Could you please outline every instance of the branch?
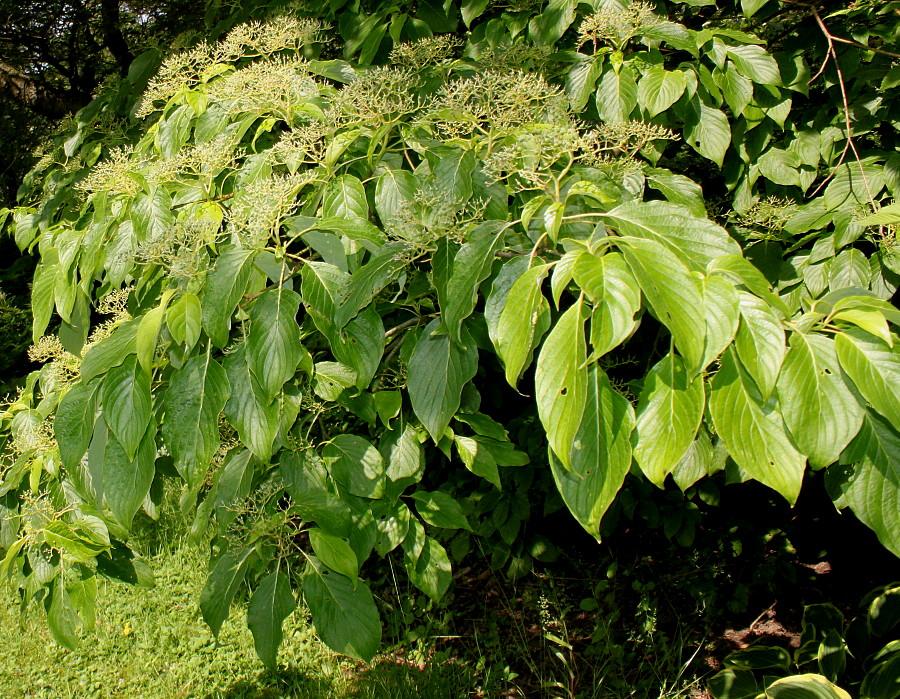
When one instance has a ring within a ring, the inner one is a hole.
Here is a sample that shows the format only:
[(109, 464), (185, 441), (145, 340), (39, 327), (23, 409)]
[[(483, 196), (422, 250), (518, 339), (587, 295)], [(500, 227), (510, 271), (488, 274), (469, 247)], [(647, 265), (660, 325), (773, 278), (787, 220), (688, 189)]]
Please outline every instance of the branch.
[(104, 38), (104, 43), (115, 59), (119, 66), (123, 76), (125, 75), (134, 58), (121, 31), (120, 9), (118, 0), (101, 0), (101, 22)]
[(36, 113), (51, 119), (58, 119), (84, 106), (84, 99), (80, 96), (73, 94), (64, 94), (53, 90), (44, 84), (22, 73), (12, 66), (0, 61), (0, 93)]

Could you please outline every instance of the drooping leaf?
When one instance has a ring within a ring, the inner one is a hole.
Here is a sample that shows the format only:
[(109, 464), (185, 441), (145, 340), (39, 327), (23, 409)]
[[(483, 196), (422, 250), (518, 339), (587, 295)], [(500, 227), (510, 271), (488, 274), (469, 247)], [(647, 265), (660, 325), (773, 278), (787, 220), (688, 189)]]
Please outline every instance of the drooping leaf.
[(416, 519), (411, 519), (409, 531), (403, 543), (405, 565), (409, 578), (412, 583), (435, 601), (440, 600), (448, 589), (452, 579), (450, 562), (446, 551), (440, 543), (425, 534), (423, 526)]
[(222, 625), (228, 617), (232, 600), (242, 584), (256, 552), (256, 546), (230, 548), (219, 558), (209, 576), (200, 596), (200, 608), (204, 621), (210, 628), (214, 635), (218, 637)]
[(320, 637), (330, 648), (339, 653), (368, 662), (374, 655), (380, 645), (382, 629), (380, 618), (371, 593), (366, 583), (361, 581), (356, 585), (344, 576), (329, 570), (316, 558), (310, 556), (304, 578), (304, 597), (312, 615), (313, 622)]
[(584, 365), (586, 360), (586, 346), (584, 332), (584, 308), (580, 300), (568, 309), (557, 322), (546, 339), (539, 355), (535, 372), (535, 397), (541, 422), (546, 432), (549, 445), (567, 470), (572, 467), (570, 451), (585, 410), (588, 387), (588, 373)]
[(133, 517), (140, 508), (151, 487), (155, 473), (155, 462), (157, 453), (156, 436), (156, 428), (154, 424), (146, 430), (134, 454), (129, 455), (116, 438), (111, 436), (107, 441), (104, 453), (103, 474), (103, 490), (106, 503), (118, 523), (127, 530), (130, 530)]
[(708, 366), (718, 357), (733, 340), (739, 325), (740, 315), (739, 295), (733, 284), (722, 277), (711, 275), (703, 278), (701, 282), (703, 294), (706, 325), (706, 345), (704, 354), (703, 365)]
[(628, 120), (638, 101), (638, 87), (634, 69), (626, 65), (618, 71), (608, 68), (603, 72), (596, 94), (597, 111), (604, 122), (620, 122)]
[(891, 347), (882, 340), (858, 328), (848, 328), (835, 336), (835, 348), (841, 366), (868, 402), (896, 428), (900, 428), (900, 346)]
[(247, 288), (254, 271), (255, 250), (233, 247), (221, 252), (214, 266), (208, 275), (204, 289), (202, 308), (202, 326), (216, 347), (223, 348), (228, 344), (228, 338), (231, 326), (231, 317)]
[(89, 447), (94, 427), (99, 397), (96, 384), (78, 383), (68, 390), (58, 406), (54, 422), (54, 434), (59, 447), (61, 461), (66, 468), (75, 471)]
[(416, 508), (420, 516), (424, 521), (432, 526), (453, 529), (471, 529), (459, 503), (450, 495), (441, 491), (427, 491), (419, 490), (412, 494), (412, 498), (416, 503)]
[(701, 103), (694, 114), (685, 123), (684, 140), (703, 156), (722, 166), (726, 152), (731, 144), (732, 138), (731, 128), (728, 120), (724, 113), (716, 109)]
[(774, 489), (793, 504), (799, 495), (805, 468), (805, 459), (790, 441), (779, 413), (767, 411), (755, 385), (741, 366), (734, 350), (730, 349), (722, 356), (721, 367), (714, 377), (709, 397), (710, 410), (717, 432), (725, 443), (732, 458), (749, 476)]
[(634, 457), (648, 479), (661, 488), (666, 477), (678, 464), (692, 444), (702, 419), (705, 403), (703, 380), (697, 377), (690, 381), (680, 356), (670, 354), (665, 357), (650, 370), (646, 376), (638, 405), (635, 431), (637, 439), (634, 449)]
[(378, 499), (383, 494), (385, 485), (385, 470), (383, 458), (378, 450), (367, 439), (351, 434), (342, 434), (335, 437), (323, 449), (322, 456), (334, 479), (351, 493), (361, 497)]
[(162, 423), (162, 434), (177, 469), (191, 488), (199, 485), (219, 444), (218, 419), (231, 392), (226, 372), (209, 354), (192, 357), (172, 378), (164, 399), (165, 417)]
[(530, 364), (532, 352), (549, 326), (549, 305), (541, 291), (541, 285), (549, 270), (549, 264), (533, 266), (521, 274), (509, 290), (506, 300), (497, 322), (494, 341), (498, 354), (503, 362), (507, 381), (514, 387), (524, 370)]
[(459, 407), (463, 387), (475, 374), (478, 362), (477, 351), (474, 342), (466, 330), (462, 330), (462, 343), (454, 342), (448, 334), (436, 334), (440, 326), (440, 320), (433, 320), (424, 330), (409, 360), (408, 387), (413, 409), (436, 443), (441, 439), (447, 426)]
[(271, 402), (281, 390), (284, 383), (292, 377), (301, 361), (307, 354), (301, 343), (296, 317), (300, 303), (300, 297), (296, 292), (282, 288), (268, 290), (259, 297), (249, 311), (251, 320), (250, 331), (246, 342), (248, 367), (261, 388), (266, 401)]
[(637, 99), (639, 105), (646, 111), (647, 116), (651, 118), (670, 108), (683, 95), (687, 82), (685, 73), (679, 70), (672, 71), (666, 70), (660, 66), (652, 66), (642, 77), (638, 85)]
[(634, 412), (629, 402), (613, 390), (606, 375), (597, 367), (592, 367), (588, 374), (584, 414), (575, 434), (570, 453), (571, 469), (566, 469), (551, 451), (550, 463), (554, 479), (561, 495), (569, 510), (587, 532), (599, 540), (600, 521), (620, 488), (629, 470), (632, 458), (631, 434), (635, 424)]
[(834, 341), (822, 335), (793, 333), (777, 384), (777, 390), (784, 420), (799, 450), (807, 456), (812, 468), (821, 468), (834, 462), (861, 427), (864, 409), (845, 382), (835, 352)]
[(296, 602), (291, 591), (288, 576), (278, 568), (266, 576), (255, 590), (248, 604), (247, 624), (253, 635), (256, 654), (269, 670), (275, 670), (277, 666), (277, 653), (283, 639), (282, 625), (284, 621), (296, 608)]
[(279, 412), (278, 399), (272, 402), (268, 401), (258, 382), (251, 372), (247, 359), (246, 343), (225, 357), (224, 366), (232, 392), (224, 407), (225, 416), (236, 429), (241, 440), (263, 463), (267, 463), (272, 455), (273, 443), (279, 428)]
[(673, 256), (661, 243), (651, 240), (633, 237), (621, 237), (619, 241), (625, 258), (647, 299), (654, 314), (671, 332), (677, 348), (686, 361), (686, 367), (691, 376), (701, 371), (706, 348), (706, 320), (701, 312), (703, 300), (701, 282), (691, 274), (686, 266)]
[(372, 255), (368, 262), (352, 274), (346, 289), (346, 295), (335, 312), (334, 321), (337, 329), (341, 329), (350, 320), (393, 280), (408, 263), (407, 255), (411, 252), (411, 245), (404, 241), (394, 241), (384, 245)]
[(150, 377), (138, 363), (135, 355), (130, 355), (122, 364), (110, 370), (102, 381), (102, 402), (106, 424), (122, 446), (128, 459), (132, 461), (151, 420), (151, 392)]
[(757, 384), (763, 398), (767, 398), (775, 386), (786, 351), (784, 331), (778, 318), (769, 305), (758, 298), (745, 292), (739, 292), (741, 320), (735, 339), (735, 348), (742, 363)]
[(641, 309), (641, 292), (637, 281), (620, 253), (609, 252), (599, 257), (588, 253), (583, 253), (578, 256), (572, 269), (574, 280), (590, 300), (593, 307), (590, 329), (591, 357), (596, 359), (621, 344), (632, 332), (635, 326), (634, 315)]
[(356, 585), (359, 571), (359, 562), (354, 552), (346, 541), (318, 528), (310, 528), (308, 532), (310, 543), (316, 555), (321, 562), (336, 572), (346, 577)]

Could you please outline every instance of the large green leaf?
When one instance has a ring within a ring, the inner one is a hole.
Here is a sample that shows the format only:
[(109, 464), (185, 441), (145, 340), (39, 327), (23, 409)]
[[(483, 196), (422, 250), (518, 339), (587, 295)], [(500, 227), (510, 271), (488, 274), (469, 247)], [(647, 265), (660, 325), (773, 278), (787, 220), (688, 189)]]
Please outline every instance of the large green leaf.
[(150, 377), (138, 363), (136, 355), (130, 355), (122, 364), (110, 370), (102, 381), (102, 400), (104, 416), (107, 425), (124, 450), (128, 459), (132, 461), (151, 419), (151, 394)]
[(383, 225), (388, 229), (402, 222), (406, 216), (410, 215), (413, 209), (415, 194), (420, 185), (414, 174), (406, 170), (392, 169), (382, 173), (378, 178), (375, 190), (374, 200), (376, 211)]
[(461, 246), (453, 260), (452, 270), (445, 288), (437, 288), (438, 296), (444, 327), (455, 341), (461, 342), (462, 321), (473, 313), (477, 299), (479, 285), (490, 273), (495, 252), (502, 242), (502, 235), (498, 230), (502, 224), (487, 223), (472, 231), (471, 241)]
[(440, 327), (440, 320), (433, 320), (424, 330), (409, 361), (408, 388), (413, 410), (436, 443), (443, 437), (444, 431), (459, 407), (463, 388), (473, 377), (477, 369), (478, 359), (476, 346), (466, 330), (462, 330), (462, 343), (454, 342), (448, 334), (436, 334)]
[(685, 73), (679, 70), (671, 71), (666, 70), (660, 66), (653, 66), (645, 72), (638, 85), (637, 99), (639, 104), (646, 112), (647, 117), (651, 118), (670, 108), (683, 94), (687, 84)]
[(373, 308), (370, 307), (362, 311), (339, 332), (335, 333), (329, 338), (332, 351), (338, 360), (353, 369), (356, 373), (355, 384), (357, 388), (364, 389), (370, 384), (380, 364), (384, 350), (385, 341), (384, 336), (385, 331), (381, 317)]
[(255, 269), (253, 263), (256, 251), (235, 247), (223, 250), (208, 275), (204, 289), (202, 308), (202, 326), (217, 348), (224, 348), (228, 343), (232, 315), (246, 290)]
[(847, 483), (843, 486), (845, 501), (861, 521), (874, 530), (882, 544), (896, 555), (900, 556), (900, 433), (879, 415), (867, 411), (859, 432), (841, 456), (842, 463), (853, 464), (853, 470)]
[(446, 551), (440, 543), (425, 534), (423, 525), (417, 519), (411, 519), (409, 531), (403, 543), (404, 555), (404, 562), (410, 581), (435, 601), (441, 600), (452, 581), (450, 561)]
[(739, 325), (740, 315), (739, 295), (733, 284), (722, 277), (711, 275), (701, 279), (703, 295), (706, 326), (706, 345), (704, 354), (703, 365), (708, 366), (729, 346), (734, 338)]
[(228, 420), (237, 430), (242, 443), (246, 445), (263, 463), (267, 463), (272, 455), (273, 443), (279, 428), (279, 407), (277, 398), (274, 402), (268, 401), (258, 382), (251, 372), (247, 359), (247, 350), (245, 342), (238, 349), (227, 356), (224, 361), (224, 366), (232, 392), (224, 407), (224, 412)]
[(569, 510), (587, 532), (599, 540), (600, 521), (620, 488), (629, 470), (632, 458), (631, 435), (635, 422), (633, 409), (625, 398), (613, 390), (606, 375), (596, 366), (588, 372), (584, 414), (575, 434), (570, 453), (571, 470), (564, 468), (554, 454), (550, 452), (550, 463), (555, 482)]
[(61, 578), (55, 581), (51, 595), (50, 602), (47, 612), (49, 629), (54, 640), (61, 646), (70, 651), (76, 651), (80, 643), (78, 632), (84, 625), (77, 613), (67, 592), (63, 579)]
[(253, 560), (256, 550), (255, 546), (229, 549), (219, 558), (209, 576), (200, 596), (200, 608), (203, 619), (213, 632), (214, 636), (218, 637), (222, 625), (228, 617), (232, 600), (241, 586)]
[(298, 366), (307, 353), (300, 341), (300, 333), (296, 318), (300, 303), (300, 297), (296, 292), (282, 288), (268, 290), (259, 297), (249, 311), (251, 322), (250, 331), (246, 342), (247, 354), (247, 363), (251, 372), (258, 382), (266, 401), (271, 402), (281, 390), (285, 382), (292, 378)]
[(87, 451), (90, 443), (97, 411), (99, 397), (96, 384), (78, 383), (70, 388), (63, 397), (58, 406), (54, 422), (54, 434), (59, 446), (60, 458), (65, 468), (75, 471), (79, 467), (82, 458)]
[(896, 344), (892, 347), (880, 339), (858, 328), (849, 328), (835, 335), (835, 348), (841, 366), (868, 402), (896, 428), (900, 428), (900, 345)]
[(567, 94), (575, 112), (579, 112), (583, 110), (595, 88), (596, 82), (602, 72), (603, 54), (599, 53), (591, 55), (585, 55), (580, 53), (576, 55), (576, 60), (566, 75), (565, 85)]
[(322, 213), (323, 217), (337, 217), (366, 219), (368, 215), (368, 205), (365, 191), (359, 179), (353, 175), (345, 174), (332, 179), (325, 188), (323, 196)]
[(637, 439), (634, 449), (634, 457), (648, 479), (661, 488), (666, 477), (678, 464), (693, 442), (703, 416), (705, 401), (703, 381), (698, 377), (690, 380), (680, 357), (670, 354), (665, 357), (650, 370), (645, 378), (638, 406), (635, 430)]
[(419, 490), (412, 494), (412, 498), (416, 503), (416, 508), (421, 518), (427, 523), (436, 527), (455, 529), (471, 529), (459, 503), (450, 495), (441, 491), (427, 491)]
[(572, 268), (573, 278), (593, 305), (590, 330), (590, 340), (592, 347), (592, 358), (599, 357), (621, 344), (632, 332), (635, 326), (634, 315), (641, 309), (641, 289), (620, 252), (609, 252), (599, 257), (585, 252), (578, 255)]
[(817, 674), (801, 674), (779, 679), (766, 687), (766, 697), (773, 699), (851, 699), (851, 695), (843, 689), (833, 684), (824, 677)]
[(334, 479), (351, 493), (364, 498), (380, 498), (384, 492), (385, 482), (385, 468), (383, 458), (377, 448), (364, 438), (350, 434), (336, 435), (323, 449), (322, 456)]
[(837, 360), (833, 340), (822, 335), (793, 333), (790, 342), (790, 348), (785, 357), (777, 385), (778, 397), (785, 422), (799, 450), (807, 456), (812, 468), (820, 468), (833, 463), (859, 430), (863, 419), (864, 409), (846, 383)]
[(230, 388), (226, 372), (210, 355), (206, 354), (191, 358), (172, 378), (164, 399), (165, 417), (162, 423), (162, 435), (178, 470), (190, 487), (196, 487), (202, 482), (212, 458), (220, 443), (218, 425), (218, 419), (230, 394)]
[(722, 166), (726, 152), (731, 144), (732, 138), (731, 129), (727, 118), (724, 113), (719, 110), (700, 103), (697, 108), (686, 121), (684, 131), (685, 141), (703, 156)]
[(541, 285), (549, 270), (550, 265), (542, 264), (531, 268), (523, 272), (512, 285), (507, 294), (492, 337), (498, 354), (504, 364), (506, 379), (514, 387), (524, 370), (530, 363), (533, 351), (550, 324), (549, 305), (541, 290)]
[(686, 207), (679, 204), (660, 201), (627, 202), (603, 215), (609, 226), (623, 235), (648, 239), (662, 244), (692, 270), (703, 272), (712, 260), (723, 255), (740, 254), (740, 245), (731, 238), (726, 230), (709, 219), (696, 216)]
[(254, 637), (254, 644), (257, 655), (270, 670), (275, 670), (277, 666), (277, 653), (283, 638), (282, 625), (284, 621), (296, 608), (296, 602), (292, 594), (288, 576), (278, 568), (263, 579), (250, 598), (248, 606), (247, 623)]
[(722, 356), (721, 367), (714, 377), (709, 398), (710, 409), (717, 432), (725, 443), (732, 458), (746, 474), (779, 492), (792, 504), (797, 500), (802, 483), (806, 460), (790, 441), (779, 413), (767, 410), (755, 385), (740, 365), (734, 350), (730, 349)]
[(617, 71), (611, 67), (606, 69), (601, 78), (596, 94), (597, 111), (604, 122), (620, 122), (628, 120), (637, 103), (638, 97), (638, 87), (635, 72), (630, 66), (624, 65)]
[(586, 357), (586, 345), (584, 331), (584, 308), (580, 299), (562, 315), (546, 339), (539, 355), (535, 372), (535, 398), (541, 422), (545, 429), (550, 446), (566, 469), (572, 468), (570, 451), (585, 410), (588, 387), (588, 373), (585, 367)]
[(741, 361), (758, 386), (763, 398), (767, 398), (774, 388), (786, 351), (784, 330), (778, 317), (769, 305), (757, 297), (745, 292), (739, 292), (741, 320), (735, 339), (735, 348)]
[(689, 374), (694, 375), (703, 369), (706, 341), (706, 320), (703, 311), (703, 297), (701, 283), (663, 244), (653, 240), (633, 237), (621, 237), (619, 243), (626, 260), (646, 297), (654, 314), (671, 332), (677, 349), (685, 359)]
[(734, 63), (739, 72), (757, 84), (773, 85), (781, 85), (781, 78), (777, 62), (763, 47), (752, 44), (741, 44), (727, 47), (727, 55)]
[(413, 248), (409, 243), (402, 241), (395, 241), (386, 244), (374, 253), (365, 265), (352, 274), (341, 304), (335, 311), (334, 320), (337, 329), (341, 329), (349, 321), (391, 282), (409, 262), (408, 256)]
[(371, 593), (366, 583), (361, 581), (357, 584), (344, 576), (329, 570), (317, 558), (311, 557), (303, 577), (304, 585), (304, 596), (320, 638), (332, 649), (339, 653), (365, 661), (371, 660), (380, 645), (382, 629), (380, 618)]
[(134, 453), (130, 455), (114, 436), (109, 437), (104, 453), (103, 474), (103, 490), (106, 503), (118, 523), (127, 530), (130, 530), (133, 517), (140, 508), (151, 487), (155, 473), (155, 461), (157, 453), (156, 436), (156, 429), (155, 425), (147, 429)]
[(314, 552), (321, 562), (336, 572), (345, 576), (356, 584), (359, 571), (359, 562), (354, 552), (346, 541), (319, 528), (310, 528), (308, 532), (309, 540)]
[(82, 383), (87, 383), (93, 378), (122, 363), (126, 357), (136, 351), (136, 337), (140, 326), (141, 318), (137, 318), (126, 322), (115, 328), (111, 334), (89, 347), (83, 358), (80, 369)]

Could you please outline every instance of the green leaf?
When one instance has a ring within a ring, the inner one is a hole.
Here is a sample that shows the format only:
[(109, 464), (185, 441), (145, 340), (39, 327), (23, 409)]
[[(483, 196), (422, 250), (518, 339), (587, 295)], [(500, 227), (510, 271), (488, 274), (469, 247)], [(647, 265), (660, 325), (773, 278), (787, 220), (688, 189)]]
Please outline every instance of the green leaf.
[(891, 347), (876, 337), (856, 328), (848, 328), (835, 336), (835, 348), (841, 366), (867, 401), (896, 428), (900, 428), (900, 346)]
[(322, 456), (334, 479), (351, 493), (360, 497), (376, 499), (381, 497), (384, 492), (385, 482), (385, 470), (383, 458), (378, 450), (364, 438), (349, 434), (342, 434), (335, 437), (322, 449)]
[(777, 62), (763, 47), (753, 44), (742, 44), (726, 47), (727, 55), (734, 63), (738, 71), (746, 77), (756, 83), (766, 85), (781, 85), (781, 78)]
[(336, 333), (330, 340), (331, 349), (337, 359), (356, 371), (355, 384), (357, 388), (364, 389), (370, 384), (380, 364), (384, 350), (384, 335), (385, 331), (380, 315), (371, 307), (365, 309), (345, 326), (342, 332)]
[(299, 327), (296, 320), (301, 298), (296, 292), (282, 288), (268, 290), (259, 296), (249, 311), (251, 322), (249, 334), (246, 343), (249, 370), (257, 380), (267, 402), (271, 402), (280, 392), (284, 383), (293, 377), (302, 359), (308, 354), (301, 343)]
[(343, 575), (353, 582), (355, 587), (358, 579), (359, 565), (356, 555), (346, 541), (318, 528), (310, 528), (308, 532), (310, 543), (319, 560), (334, 571)]
[(80, 644), (80, 639), (77, 632), (83, 627), (83, 623), (73, 606), (62, 579), (58, 579), (54, 584), (50, 604), (47, 612), (48, 618), (48, 625), (55, 642), (70, 651), (76, 651)]
[(761, 174), (776, 184), (787, 186), (801, 186), (800, 171), (801, 162), (798, 156), (793, 152), (774, 147), (770, 148), (758, 158), (757, 162)]
[(497, 462), (490, 450), (476, 438), (454, 435), (454, 442), (460, 457), (467, 469), (501, 489), (501, 484)]
[(603, 54), (597, 53), (589, 56), (580, 53), (576, 55), (576, 60), (566, 75), (565, 88), (573, 110), (578, 113), (583, 110), (595, 88), (596, 82), (602, 72)]
[(257, 381), (251, 372), (247, 359), (247, 350), (245, 342), (235, 351), (227, 355), (224, 361), (224, 366), (231, 389), (230, 396), (224, 407), (224, 413), (230, 423), (236, 428), (241, 441), (264, 463), (268, 463), (272, 455), (273, 445), (279, 426), (279, 407), (277, 398), (274, 402), (268, 401)]
[(535, 397), (541, 422), (546, 432), (549, 445), (567, 470), (572, 468), (570, 451), (585, 410), (588, 387), (588, 373), (585, 367), (586, 357), (586, 346), (584, 332), (584, 309), (580, 299), (559, 318), (544, 343), (538, 358), (535, 374)]
[(440, 441), (450, 420), (459, 408), (463, 386), (475, 376), (478, 363), (477, 349), (467, 330), (463, 327), (461, 344), (453, 341), (448, 334), (436, 334), (440, 326), (440, 320), (434, 320), (425, 328), (410, 358), (408, 373), (408, 389), (414, 412), (428, 431), (435, 443)]
[(371, 256), (368, 262), (351, 275), (349, 283), (346, 288), (346, 295), (334, 315), (334, 322), (337, 329), (341, 329), (366, 306), (405, 268), (409, 261), (408, 255), (412, 248), (409, 243), (402, 241), (395, 241), (386, 244)]
[(442, 195), (453, 205), (460, 206), (466, 203), (472, 194), (472, 172), (475, 166), (475, 158), (472, 150), (457, 148), (441, 149), (436, 155), (440, 156), (436, 164), (432, 162), (432, 171), (435, 182)]
[(150, 377), (138, 363), (135, 355), (130, 355), (122, 364), (110, 370), (102, 381), (102, 400), (104, 415), (107, 425), (123, 447), (128, 460), (132, 460), (151, 420), (151, 394)]
[(366, 583), (361, 581), (356, 585), (346, 577), (328, 570), (318, 559), (310, 556), (304, 578), (304, 596), (319, 636), (333, 651), (368, 662), (374, 656), (380, 644), (382, 630), (380, 618), (371, 593)]
[(202, 326), (216, 347), (223, 348), (227, 345), (231, 326), (231, 318), (237, 306), (247, 289), (252, 276), (256, 272), (253, 264), (256, 254), (254, 250), (232, 247), (221, 252), (213, 268), (208, 274), (204, 290), (202, 308)]
[(725, 154), (731, 144), (732, 138), (731, 129), (727, 118), (724, 113), (719, 110), (700, 103), (699, 108), (693, 111), (689, 119), (685, 121), (684, 131), (685, 141), (703, 156), (722, 167)]
[(331, 402), (337, 401), (345, 389), (355, 385), (357, 376), (354, 370), (339, 362), (319, 362), (314, 365), (314, 384), (313, 389), (315, 394), (324, 400)]
[(744, 13), (747, 17), (751, 17), (769, 2), (769, 0), (741, 0), (741, 6)]
[(141, 319), (137, 318), (126, 322), (115, 328), (111, 334), (90, 347), (85, 354), (80, 367), (81, 379), (83, 383), (88, 383), (95, 377), (122, 363), (126, 357), (136, 352), (136, 338)]
[(533, 351), (550, 325), (549, 305), (541, 291), (541, 285), (550, 268), (549, 264), (542, 264), (527, 270), (518, 277), (509, 290), (498, 319), (493, 340), (499, 356), (503, 362), (507, 381), (514, 387), (525, 368), (530, 364)]
[(874, 531), (882, 545), (900, 557), (900, 433), (879, 415), (867, 411), (859, 432), (847, 448), (841, 458), (842, 463), (853, 464), (853, 471), (847, 484), (843, 486), (845, 501), (860, 520)]
[(202, 312), (199, 299), (196, 295), (189, 293), (184, 293), (174, 302), (170, 305), (166, 313), (166, 322), (169, 332), (176, 344), (182, 345), (189, 350), (193, 348), (200, 336)]
[(78, 383), (70, 388), (63, 397), (57, 409), (54, 421), (54, 434), (59, 446), (60, 458), (65, 468), (74, 471), (79, 468), (82, 458), (89, 448), (96, 417), (99, 396), (96, 385)]
[(337, 177), (330, 181), (326, 186), (323, 194), (322, 217), (338, 217), (364, 219), (368, 219), (368, 205), (364, 188), (359, 179), (353, 175), (345, 174)]
[(701, 280), (703, 294), (706, 325), (706, 346), (704, 354), (703, 365), (708, 366), (721, 354), (734, 338), (740, 322), (740, 309), (738, 292), (730, 282), (721, 277), (710, 275)]
[(685, 73), (679, 70), (669, 71), (659, 66), (652, 66), (643, 75), (638, 85), (637, 99), (638, 103), (646, 112), (646, 116), (651, 118), (665, 111), (675, 104), (684, 92), (687, 85)]
[(825, 677), (817, 674), (800, 674), (776, 680), (766, 688), (766, 696), (772, 699), (851, 699), (851, 695), (844, 690), (828, 681)]
[(425, 534), (423, 526), (413, 518), (410, 523), (410, 529), (403, 543), (405, 565), (410, 581), (433, 600), (438, 601), (444, 596), (452, 580), (451, 565), (446, 551), (440, 543)]
[(162, 434), (177, 469), (190, 487), (196, 487), (202, 482), (208, 467), (220, 443), (218, 425), (218, 419), (230, 394), (230, 389), (226, 371), (207, 354), (191, 358), (172, 378), (164, 399), (165, 417), (162, 423)]
[(618, 72), (609, 67), (603, 74), (596, 95), (597, 110), (602, 120), (606, 122), (619, 122), (628, 120), (637, 103), (638, 97), (638, 89), (635, 72), (630, 66), (624, 64)]
[(282, 625), (284, 621), (296, 608), (296, 602), (292, 594), (288, 577), (278, 568), (264, 578), (254, 592), (248, 604), (247, 624), (253, 635), (255, 648), (257, 655), (267, 668), (273, 671), (277, 668), (277, 653), (283, 639)]
[(730, 349), (722, 356), (721, 367), (714, 377), (709, 398), (710, 409), (717, 432), (725, 443), (732, 458), (750, 477), (774, 489), (793, 504), (799, 495), (805, 468), (805, 457), (793, 446), (786, 433), (780, 415), (766, 410), (758, 391), (740, 366), (735, 352)]
[(575, 281), (591, 302), (593, 309), (591, 317), (590, 338), (592, 348), (591, 359), (597, 358), (616, 347), (629, 337), (635, 326), (634, 316), (641, 308), (641, 289), (620, 252), (608, 252), (600, 257), (585, 252), (578, 256), (572, 269)]
[(688, 373), (693, 376), (702, 370), (706, 344), (706, 319), (702, 312), (703, 304), (702, 285), (670, 251), (659, 242), (635, 237), (622, 237), (618, 241), (626, 260), (649, 303), (654, 316), (667, 327), (672, 334), (676, 347), (685, 359)]
[(501, 223), (485, 223), (476, 227), (472, 233), (470, 241), (460, 247), (453, 260), (452, 271), (445, 289), (438, 288), (438, 294), (442, 319), (444, 327), (455, 341), (462, 342), (462, 321), (471, 315), (477, 302), (479, 285), (489, 276), (495, 252), (502, 243)]
[(669, 354), (653, 367), (646, 375), (638, 406), (635, 430), (637, 440), (634, 447), (634, 457), (648, 479), (661, 488), (667, 475), (674, 470), (692, 444), (703, 416), (705, 401), (703, 381), (699, 378), (689, 379), (681, 358), (676, 355)]
[(852, 210), (854, 214), (869, 206), (870, 196), (877, 197), (884, 186), (884, 168), (876, 159), (869, 157), (859, 162), (855, 159), (845, 162), (836, 168), (833, 177), (824, 191), (824, 199), (825, 205), (828, 210), (842, 208)]
[(753, 98), (753, 82), (738, 71), (732, 61), (727, 61), (723, 72), (716, 72), (717, 83), (721, 89), (726, 102), (730, 108), (733, 115), (742, 115)]
[(103, 492), (106, 503), (117, 522), (127, 530), (131, 529), (132, 520), (150, 491), (155, 473), (155, 463), (157, 452), (155, 425), (147, 429), (134, 453), (130, 455), (115, 437), (110, 437), (106, 443), (103, 464)]
[(632, 462), (631, 434), (635, 424), (634, 413), (629, 401), (613, 390), (606, 375), (598, 367), (592, 367), (588, 374), (584, 414), (574, 437), (570, 454), (571, 469), (565, 469), (554, 454), (550, 452), (550, 465), (558, 490), (571, 513), (590, 535), (599, 540), (599, 526), (602, 518), (624, 481)]
[(703, 272), (712, 260), (724, 255), (740, 255), (741, 249), (737, 242), (731, 238), (725, 229), (706, 218), (697, 217), (686, 206), (660, 201), (631, 201), (621, 205), (603, 215), (609, 226), (624, 236), (632, 236), (654, 241), (663, 245), (691, 269)]
[(255, 546), (229, 549), (219, 558), (209, 576), (200, 596), (200, 608), (204, 621), (210, 628), (214, 636), (218, 637), (222, 625), (228, 617), (232, 600), (241, 586), (253, 560), (256, 550)]
[(552, 45), (559, 40), (575, 19), (575, 10), (578, 0), (549, 0), (543, 12), (532, 19), (529, 24), (529, 36), (534, 43), (540, 45)]
[(703, 219), (707, 218), (707, 214), (701, 187), (691, 179), (662, 168), (645, 168), (643, 172), (647, 179), (647, 185), (661, 192), (669, 202), (686, 207), (692, 215)]
[(37, 343), (46, 330), (54, 310), (54, 291), (57, 280), (61, 272), (59, 262), (48, 254), (37, 266), (31, 288), (31, 305), (33, 317), (32, 342)]
[(735, 349), (743, 365), (756, 383), (764, 399), (770, 395), (775, 386), (786, 351), (784, 331), (778, 318), (767, 303), (746, 292), (739, 292), (741, 320), (735, 339)]
[(390, 169), (382, 173), (378, 178), (375, 189), (374, 201), (377, 214), (383, 225), (388, 230), (398, 224), (414, 208), (415, 195), (421, 184), (412, 172), (406, 170)]
[(109, 542), (101, 543), (95, 540), (93, 532), (85, 532), (83, 525), (77, 522), (71, 525), (61, 520), (53, 520), (44, 526), (41, 530), (45, 542), (50, 546), (63, 552), (71, 558), (80, 563), (89, 564), (99, 555), (110, 549)]
[(807, 456), (812, 468), (820, 468), (833, 463), (859, 430), (863, 420), (864, 410), (844, 380), (835, 351), (834, 341), (822, 335), (793, 333), (777, 384), (778, 395), (784, 420), (799, 450)]
[(471, 529), (459, 503), (451, 496), (441, 491), (429, 491), (418, 490), (410, 496), (416, 501), (416, 508), (421, 518), (427, 523), (436, 527), (451, 529)]

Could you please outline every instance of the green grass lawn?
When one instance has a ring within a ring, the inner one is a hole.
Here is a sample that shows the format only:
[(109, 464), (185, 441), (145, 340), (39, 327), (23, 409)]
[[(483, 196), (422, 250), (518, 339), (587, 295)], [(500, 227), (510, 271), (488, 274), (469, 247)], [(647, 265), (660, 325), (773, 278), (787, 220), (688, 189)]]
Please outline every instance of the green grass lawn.
[(309, 620), (299, 610), (287, 620), (278, 673), (266, 672), (254, 655), (252, 637), (237, 606), (220, 634), (218, 646), (200, 617), (196, 602), (205, 579), (206, 559), (202, 552), (186, 546), (157, 554), (151, 561), (158, 581), (155, 589), (145, 590), (110, 582), (101, 585), (95, 636), (86, 638), (78, 652), (66, 652), (52, 641), (43, 612), (32, 605), (28, 617), (21, 621), (11, 589), (5, 585), (0, 595), (0, 695), (5, 699), (31, 698), (106, 697), (146, 698), (195, 697), (204, 699), (297, 697), (304, 698), (454, 698), (480, 695), (477, 673), (463, 664), (439, 665), (422, 670), (385, 657), (368, 668), (334, 654), (318, 641)]

